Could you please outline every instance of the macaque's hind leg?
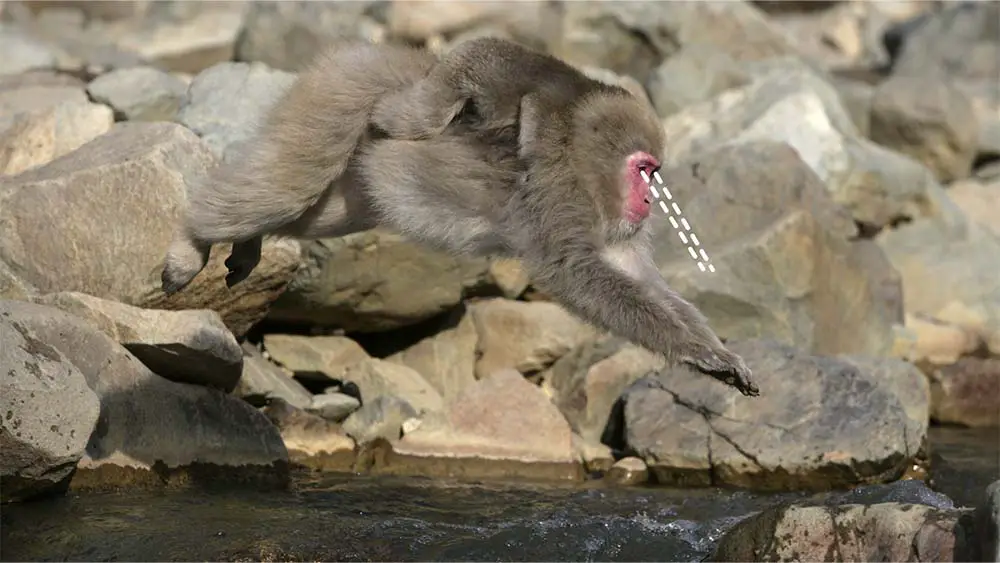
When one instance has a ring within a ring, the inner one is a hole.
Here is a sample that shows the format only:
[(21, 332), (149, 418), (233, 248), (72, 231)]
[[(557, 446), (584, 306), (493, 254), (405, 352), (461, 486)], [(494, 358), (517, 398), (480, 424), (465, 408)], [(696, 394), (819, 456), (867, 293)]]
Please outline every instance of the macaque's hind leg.
[(206, 265), (210, 254), (211, 244), (199, 241), (191, 237), (185, 229), (181, 229), (176, 235), (169, 248), (164, 261), (164, 265), (161, 275), (161, 287), (165, 294), (172, 295), (187, 286)]
[(231, 288), (247, 278), (259, 263), (261, 257), (262, 243), (262, 236), (258, 236), (248, 240), (233, 243), (231, 252), (225, 263), (229, 271), (225, 278), (227, 286)]

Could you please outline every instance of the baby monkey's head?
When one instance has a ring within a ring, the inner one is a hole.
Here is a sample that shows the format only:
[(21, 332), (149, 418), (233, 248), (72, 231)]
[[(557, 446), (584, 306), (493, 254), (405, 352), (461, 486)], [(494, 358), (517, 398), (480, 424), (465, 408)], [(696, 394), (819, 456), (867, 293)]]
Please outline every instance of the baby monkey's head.
[(572, 149), (576, 166), (584, 173), (579, 175), (582, 185), (595, 200), (603, 216), (609, 238), (616, 239), (629, 238), (639, 232), (650, 213), (652, 196), (647, 179), (661, 167), (660, 160), (665, 148), (663, 129), (658, 117), (649, 105), (623, 90), (603, 90), (587, 97), (574, 110), (574, 132)]

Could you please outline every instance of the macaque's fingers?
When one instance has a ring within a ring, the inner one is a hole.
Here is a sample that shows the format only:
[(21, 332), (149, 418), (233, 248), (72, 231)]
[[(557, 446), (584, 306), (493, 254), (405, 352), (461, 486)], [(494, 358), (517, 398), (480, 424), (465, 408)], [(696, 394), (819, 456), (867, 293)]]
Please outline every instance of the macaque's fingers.
[(192, 239), (183, 228), (177, 233), (166, 254), (163, 269), (161, 273), (161, 290), (169, 296), (185, 288), (206, 265), (210, 255), (211, 245)]
[(681, 361), (690, 364), (705, 373), (737, 389), (746, 396), (759, 396), (759, 389), (752, 379), (752, 373), (741, 357), (724, 348), (713, 348), (705, 346), (692, 350), (681, 357)]
[(259, 263), (261, 255), (262, 245), (262, 237), (258, 236), (246, 241), (238, 242), (234, 243), (229, 257), (226, 259), (225, 264), (229, 271), (225, 278), (227, 286), (231, 288), (248, 277)]
[(383, 131), (391, 138), (399, 140), (420, 140), (440, 135), (460, 112), (467, 101), (459, 92), (452, 90), (435, 78), (426, 78), (416, 83), (413, 87), (389, 94), (376, 101), (372, 110), (371, 123)]

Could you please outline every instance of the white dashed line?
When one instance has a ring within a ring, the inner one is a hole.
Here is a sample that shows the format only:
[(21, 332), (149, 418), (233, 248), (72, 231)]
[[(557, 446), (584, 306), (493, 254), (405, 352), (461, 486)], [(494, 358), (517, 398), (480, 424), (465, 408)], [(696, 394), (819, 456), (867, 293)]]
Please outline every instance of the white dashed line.
[[(715, 272), (715, 267), (711, 263), (708, 255), (687, 220), (683, 215), (679, 206), (676, 202), (672, 201), (673, 197), (671, 193), (664, 183), (658, 171), (653, 173), (653, 179), (644, 171), (639, 171), (642, 177), (647, 183), (652, 194), (658, 202), (659, 206), (666, 216), (672, 227), (676, 230), (681, 241), (687, 248), (688, 252), (697, 263), (698, 268), (703, 272), (707, 271)], [(660, 191), (670, 203), (669, 207), (661, 197)], [(680, 224), (675, 217), (680, 218)]]

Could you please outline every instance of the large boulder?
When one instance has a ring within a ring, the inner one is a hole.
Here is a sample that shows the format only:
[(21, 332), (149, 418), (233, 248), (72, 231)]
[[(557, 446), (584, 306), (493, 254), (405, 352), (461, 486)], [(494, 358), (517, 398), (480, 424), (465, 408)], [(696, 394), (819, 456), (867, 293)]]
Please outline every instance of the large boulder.
[(467, 387), (476, 381), (476, 371), (478, 336), (475, 322), (470, 314), (462, 314), (458, 322), (447, 327), (386, 358), (387, 361), (404, 365), (420, 373), (425, 380), (436, 389), (445, 402), (451, 401)]
[(118, 118), (125, 120), (140, 121), (167, 121), (174, 117), (187, 90), (187, 85), (179, 78), (154, 67), (146, 66), (139, 66), (115, 70), (99, 77), (90, 82), (87, 87), (88, 94), (95, 100), (113, 108)]
[(8, 311), (4, 310), (0, 315), (0, 372), (3, 376), (0, 380), (0, 431), (0, 501), (5, 502), (20, 500), (65, 488), (79, 460), (98, 421), (99, 401), (82, 373), (63, 353), (37, 338)]
[(118, 123), (111, 132), (50, 163), (14, 177), (0, 178), (0, 259), (22, 281), (42, 293), (75, 291), (140, 307), (156, 309), (211, 309), (217, 311), (235, 335), (240, 336), (265, 315), (268, 305), (282, 291), (299, 264), (299, 244), (290, 240), (266, 241), (260, 265), (247, 280), (231, 289), (223, 282), (228, 245), (217, 246), (207, 267), (185, 290), (169, 297), (159, 289), (163, 258), (175, 232), (186, 197), (187, 179), (203, 174), (217, 161), (195, 134), (175, 123)]
[(658, 482), (685, 485), (730, 485), (759, 489), (825, 489), (896, 480), (914, 460), (926, 437), (929, 412), (929, 393), (926, 378), (910, 363), (889, 359), (810, 356), (792, 348), (767, 341), (729, 342), (730, 349), (741, 355), (753, 371), (762, 392), (759, 398), (740, 397), (730, 388), (682, 365), (638, 380), (623, 394), (619, 420), (611, 421), (624, 427), (615, 439), (646, 460)]

